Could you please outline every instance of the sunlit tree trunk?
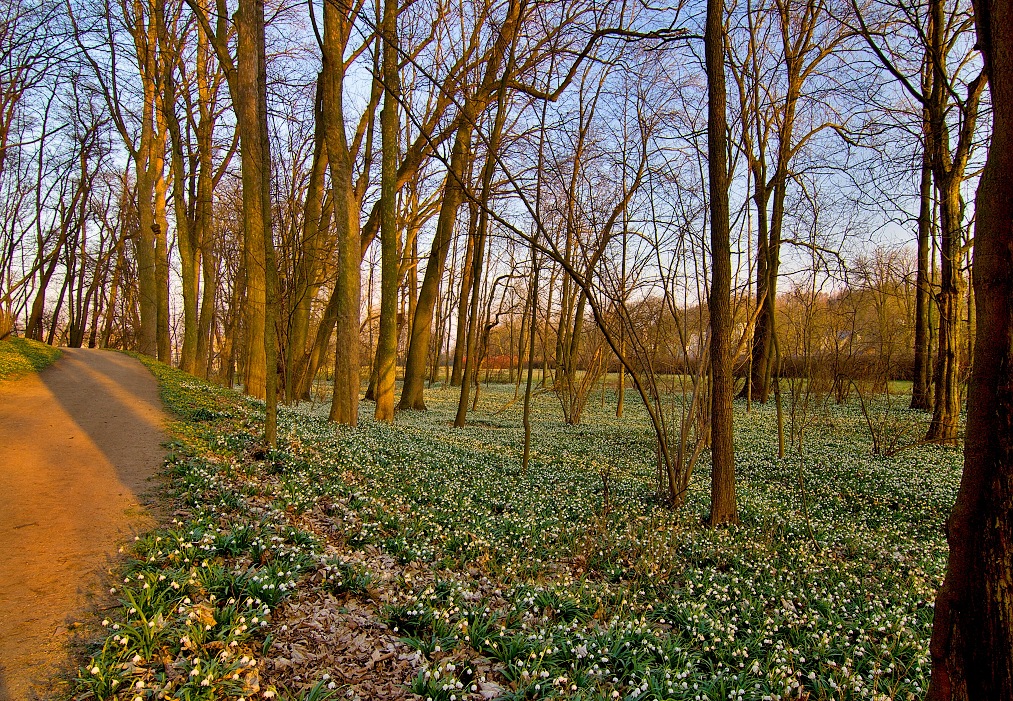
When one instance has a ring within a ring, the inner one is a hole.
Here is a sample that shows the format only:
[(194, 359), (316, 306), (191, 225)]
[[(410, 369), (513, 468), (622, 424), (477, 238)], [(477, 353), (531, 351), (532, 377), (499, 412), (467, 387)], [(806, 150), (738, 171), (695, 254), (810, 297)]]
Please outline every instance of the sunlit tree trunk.
[(959, 183), (954, 183), (947, 177), (940, 182), (937, 181), (940, 197), (940, 221), (941, 225), (940, 248), (940, 287), (936, 295), (937, 309), (939, 316), (934, 386), (933, 416), (926, 436), (927, 440), (943, 443), (956, 443), (960, 410), (959, 361), (961, 299), (963, 282), (960, 270), (961, 266), (959, 200)]
[(266, 267), (264, 243), (269, 211), (265, 211), (262, 193), (263, 178), (260, 172), (264, 157), (259, 125), (259, 73), (257, 21), (258, 0), (243, 0), (236, 15), (238, 40), (235, 106), (242, 158), (243, 214), (243, 249), (246, 273), (243, 306), (245, 321), (245, 364), (243, 380), (246, 393), (257, 398), (265, 399), (268, 369), (264, 340), (266, 329)]
[(237, 13), (238, 37), (237, 59), (236, 106), (242, 157), (244, 244), (246, 262), (247, 352), (245, 375), (248, 393), (266, 399), (265, 441), (271, 446), (276, 442), (277, 371), (275, 311), (277, 283), (271, 220), (270, 184), (271, 168), (266, 97), (266, 57), (263, 0), (243, 0)]
[(360, 266), (362, 256), (360, 243), (359, 206), (352, 185), (353, 168), (344, 123), (343, 94), (344, 74), (343, 49), (347, 43), (348, 19), (336, 4), (324, 3), (323, 59), (324, 105), (323, 115), (334, 205), (334, 219), (337, 233), (338, 263), (334, 305), (336, 355), (330, 420), (352, 426), (357, 425), (360, 382), (359, 328), (361, 283)]
[[(172, 362), (169, 307), (169, 268), (167, 194), (168, 186), (165, 174), (165, 159), (168, 137), (164, 109), (160, 108), (155, 111), (156, 137), (152, 151), (152, 166), (155, 174), (154, 225), (153, 232), (155, 240), (156, 318), (156, 342), (158, 359), (162, 362), (168, 364)], [(159, 105), (162, 98), (160, 94)]]
[(397, 304), (400, 264), (398, 247), (399, 239), (397, 209), (397, 163), (399, 148), (399, 59), (397, 51), (397, 0), (384, 0), (382, 25), (384, 104), (381, 114), (381, 278), (381, 301), (376, 360), (376, 396), (375, 419), (392, 423), (394, 414), (394, 394), (396, 375), (397, 341)]

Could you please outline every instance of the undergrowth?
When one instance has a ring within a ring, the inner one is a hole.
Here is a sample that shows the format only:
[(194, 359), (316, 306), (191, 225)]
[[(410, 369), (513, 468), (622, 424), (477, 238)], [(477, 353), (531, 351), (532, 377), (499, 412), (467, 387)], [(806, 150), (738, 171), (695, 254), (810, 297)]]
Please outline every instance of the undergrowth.
[[(919, 446), (889, 458), (873, 455), (863, 414), (854, 406), (828, 407), (801, 450), (778, 460), (772, 407), (736, 408), (736, 452), (741, 525), (715, 531), (702, 526), (709, 488), (706, 464), (697, 469), (685, 507), (673, 513), (656, 495), (653, 443), (643, 411), (628, 400), (625, 418), (614, 418), (609, 395), (588, 409), (585, 426), (565, 426), (550, 394), (535, 402), (533, 458), (527, 473), (520, 470), (522, 435), (519, 412), (507, 408), (513, 387), (484, 387), (475, 425), (454, 431), (455, 390), (439, 387), (427, 394), (428, 412), (402, 412), (392, 427), (363, 418), (355, 431), (326, 422), (325, 406), (281, 410), (277, 451), (260, 447), (263, 405), (145, 359), (159, 380), (164, 402), (180, 417), (167, 467), (183, 519), (136, 542), (120, 593), (124, 607), (101, 650), (82, 673), (81, 688), (104, 698), (191, 698), (253, 697), (287, 692), (259, 687), (255, 669), (269, 647), (271, 611), (297, 587), (321, 587), (336, 595), (376, 596), (385, 625), (418, 653), (417, 675), (402, 682), (423, 699), (455, 701), (496, 695), (506, 699), (914, 699), (927, 687), (932, 603), (946, 566), (943, 521), (959, 483), (959, 452)], [(324, 556), (319, 536), (292, 526), (310, 512), (330, 520), (327, 538), (349, 553), (383, 552), (399, 565), (401, 574), (381, 581), (352, 560)], [(610, 504), (605, 510), (599, 474), (602, 463), (611, 467)], [(317, 684), (313, 694), (341, 692)]]

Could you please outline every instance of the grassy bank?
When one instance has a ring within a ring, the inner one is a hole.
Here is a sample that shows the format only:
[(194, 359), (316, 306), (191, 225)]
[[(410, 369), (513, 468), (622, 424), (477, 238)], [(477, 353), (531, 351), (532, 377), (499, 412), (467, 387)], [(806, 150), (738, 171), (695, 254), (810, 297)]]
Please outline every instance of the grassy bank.
[(61, 351), (57, 348), (38, 342), (18, 337), (9, 337), (0, 342), (0, 381), (16, 379), (25, 375), (42, 370), (60, 357)]

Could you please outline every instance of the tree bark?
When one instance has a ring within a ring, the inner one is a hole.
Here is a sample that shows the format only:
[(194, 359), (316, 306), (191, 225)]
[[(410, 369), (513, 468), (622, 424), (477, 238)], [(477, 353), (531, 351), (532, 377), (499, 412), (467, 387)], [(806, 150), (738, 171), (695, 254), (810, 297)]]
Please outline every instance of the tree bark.
[(242, 0), (237, 15), (238, 42), (237, 55), (237, 120), (239, 124), (242, 154), (243, 206), (246, 262), (247, 346), (246, 375), (247, 393), (266, 399), (265, 441), (271, 446), (276, 444), (277, 377), (276, 309), (277, 283), (271, 216), (271, 164), (266, 93), (266, 61), (264, 0)]
[[(970, 382), (962, 480), (955, 505), (946, 525), (950, 551), (947, 575), (937, 597), (931, 646), (932, 676), (928, 694), (929, 701), (1013, 699), (1013, 443), (1013, 278), (1009, 273), (1013, 264), (1013, 169), (1013, 112), (1007, 109), (994, 110), (992, 140), (976, 198), (977, 223), (973, 253), (974, 280), (977, 321), (975, 355)], [(1013, 99), (1013, 6), (1002, 0), (976, 0), (974, 5), (979, 47), (983, 54), (994, 106), (1009, 105)]]
[(712, 428), (712, 468), (711, 509), (707, 522), (712, 526), (736, 522), (738, 518), (736, 502), (732, 404), (734, 379), (731, 360), (731, 311), (730, 307), (731, 265), (727, 154), (727, 130), (724, 49), (724, 0), (708, 0), (704, 42), (708, 90), (708, 154), (712, 271), (711, 287), (709, 296), (711, 339), (710, 348), (713, 384), (711, 416)]
[(400, 264), (398, 247), (399, 239), (397, 215), (397, 163), (399, 147), (399, 77), (397, 47), (397, 0), (384, 0), (382, 25), (383, 43), (384, 104), (381, 116), (381, 280), (381, 302), (376, 361), (376, 395), (375, 418), (380, 421), (392, 422), (394, 417), (394, 395), (396, 375), (397, 343), (397, 310)]
[(949, 177), (939, 182), (941, 235), (940, 240), (940, 288), (936, 295), (939, 320), (934, 385), (933, 415), (926, 436), (927, 440), (944, 444), (956, 444), (960, 409), (959, 370), (960, 303), (962, 282), (960, 271), (961, 267), (959, 205), (959, 183)]
[(270, 212), (264, 210), (264, 199), (261, 192), (263, 180), (259, 171), (263, 158), (259, 124), (259, 69), (256, 12), (257, 0), (243, 0), (236, 16), (238, 40), (235, 106), (242, 158), (243, 218), (245, 277), (246, 287), (243, 306), (246, 325), (244, 383), (246, 394), (262, 399), (266, 399), (267, 367), (264, 340), (266, 329), (266, 293), (265, 228)]
[[(913, 384), (910, 408), (926, 411), (932, 409), (930, 350), (930, 327), (931, 284), (930, 255), (932, 236), (933, 203), (932, 198), (932, 164), (930, 152), (931, 125), (927, 108), (923, 106), (922, 113), (923, 137), (923, 152), (919, 193), (920, 201), (917, 238), (917, 262), (916, 281)], [(921, 82), (923, 95), (930, 92), (933, 73), (931, 61), (927, 56)]]
[(156, 136), (152, 153), (152, 164), (155, 176), (154, 195), (154, 223), (153, 230), (155, 246), (154, 266), (156, 297), (156, 343), (158, 360), (167, 364), (172, 363), (169, 308), (169, 269), (167, 195), (168, 184), (165, 175), (165, 155), (168, 138), (164, 109), (155, 110)]
[(362, 256), (360, 243), (359, 204), (352, 185), (353, 166), (344, 124), (343, 89), (345, 68), (343, 55), (350, 24), (341, 7), (334, 3), (324, 3), (323, 64), (325, 137), (330, 171), (338, 252), (338, 277), (335, 289), (335, 339), (336, 347), (332, 402), (329, 417), (331, 421), (353, 426), (357, 425), (360, 382), (360, 361), (359, 334), (361, 282), (360, 265)]
[(468, 292), (471, 287), (471, 277), (473, 266), (474, 243), (476, 236), (475, 232), (477, 228), (477, 208), (473, 206), (470, 213), (469, 230), (466, 239), (466, 247), (465, 258), (462, 270), (462, 278), (458, 303), (456, 336), (450, 386), (459, 386), (462, 380), (464, 364), (465, 350), (467, 339), (467, 324), (469, 304), (469, 297)]
[(929, 311), (931, 299), (930, 265), (929, 258), (931, 238), (932, 192), (931, 167), (927, 154), (923, 158), (920, 192), (920, 207), (918, 221), (915, 322), (914, 343), (914, 362), (912, 396), (910, 408), (914, 409), (927, 410), (931, 409), (931, 395), (929, 355)]

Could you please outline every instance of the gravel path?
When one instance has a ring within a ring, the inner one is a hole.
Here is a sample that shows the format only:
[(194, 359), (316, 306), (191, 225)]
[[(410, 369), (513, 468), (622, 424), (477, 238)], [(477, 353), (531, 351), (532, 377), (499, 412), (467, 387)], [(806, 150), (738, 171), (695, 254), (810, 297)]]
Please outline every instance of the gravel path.
[(155, 379), (139, 362), (122, 354), (98, 350), (65, 349), (61, 359), (37, 375), (0, 384), (0, 701), (46, 699), (61, 693), (51, 676), (69, 665), (68, 644), (86, 612), (110, 606), (107, 575), (120, 545), (137, 532), (154, 524), (144, 495), (157, 485), (150, 482), (164, 454), (163, 414)]

